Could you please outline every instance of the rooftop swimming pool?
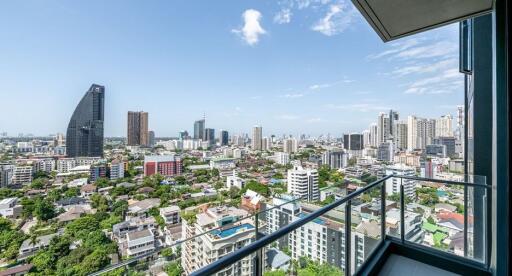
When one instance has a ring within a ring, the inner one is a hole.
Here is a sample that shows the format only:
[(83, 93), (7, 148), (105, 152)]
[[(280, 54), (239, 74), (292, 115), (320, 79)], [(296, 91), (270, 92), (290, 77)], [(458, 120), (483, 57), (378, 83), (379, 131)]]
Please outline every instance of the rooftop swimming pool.
[(222, 230), (215, 230), (211, 232), (212, 235), (217, 236), (220, 238), (225, 238), (235, 234), (239, 232), (240, 231), (244, 230), (254, 229), (254, 226), (248, 223), (245, 223), (234, 227)]

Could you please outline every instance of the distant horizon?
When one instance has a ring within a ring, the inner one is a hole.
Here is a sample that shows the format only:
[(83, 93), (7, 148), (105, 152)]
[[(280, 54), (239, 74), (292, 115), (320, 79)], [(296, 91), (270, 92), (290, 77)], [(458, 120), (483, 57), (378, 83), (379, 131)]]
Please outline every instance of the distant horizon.
[(251, 133), (251, 127), (256, 124), (262, 125), (264, 134), (279, 133), (340, 136), (344, 133), (361, 132), (377, 119), (377, 115), (390, 109), (398, 110), (402, 118), (407, 115), (435, 118), (448, 114), (456, 116), (456, 107), (464, 102), (463, 75), (458, 72), (458, 25), (454, 24), (418, 35), (384, 44), (349, 1), (339, 0), (265, 3), (254, 0), (227, 4), (210, 1), (161, 2), (157, 5), (146, 5), (135, 1), (113, 2), (102, 1), (47, 3), (31, 0), (24, 2), (8, 2), (0, 4), (0, 27), (0, 35), (4, 38), (0, 48), (0, 72), (2, 108), (0, 115), (0, 132), (41, 134), (64, 133), (74, 109), (92, 82), (105, 86), (105, 136), (119, 137), (126, 136), (126, 115), (128, 111), (144, 110), (149, 113), (149, 127), (159, 137), (170, 137), (185, 129), (191, 132), (193, 122), (206, 114), (207, 127), (227, 130), (231, 133)]

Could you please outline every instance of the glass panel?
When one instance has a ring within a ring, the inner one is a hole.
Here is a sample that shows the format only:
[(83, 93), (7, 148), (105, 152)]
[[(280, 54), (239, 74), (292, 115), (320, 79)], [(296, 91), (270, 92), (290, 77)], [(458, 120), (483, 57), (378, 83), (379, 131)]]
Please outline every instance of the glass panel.
[[(485, 228), (486, 220), (486, 188), (465, 186), (462, 182), (456, 183), (422, 180), (412, 180), (407, 185), (414, 187), (415, 193), (414, 197), (405, 197), (405, 212), (404, 216), (405, 226), (405, 240), (439, 250), (481, 261), (485, 260), (484, 253), (486, 234)], [(464, 181), (464, 179), (480, 184), (485, 178), (477, 176), (452, 175), (447, 181)], [(465, 245), (465, 235), (467, 235), (467, 242)]]
[(393, 237), (400, 238), (400, 224), (401, 220), (400, 211), (401, 207), (400, 200), (400, 186), (402, 182), (401, 178), (394, 177), (389, 179), (385, 181), (386, 201), (386, 214), (385, 218), (386, 222), (386, 234)]
[(381, 186), (379, 185), (356, 197), (352, 200), (351, 233), (351, 256), (352, 262), (351, 266), (353, 272), (357, 271), (373, 252), (382, 240), (382, 221), (381, 210), (382, 206), (381, 201)]
[[(319, 274), (342, 275), (345, 268), (345, 230), (343, 205), (308, 223), (287, 235), (285, 241), (275, 242), (265, 248), (265, 263), (263, 275), (308, 275), (307, 273)], [(291, 217), (292, 222), (303, 218), (315, 210), (321, 207), (319, 203), (314, 203), (302, 201), (298, 205), (298, 213)]]

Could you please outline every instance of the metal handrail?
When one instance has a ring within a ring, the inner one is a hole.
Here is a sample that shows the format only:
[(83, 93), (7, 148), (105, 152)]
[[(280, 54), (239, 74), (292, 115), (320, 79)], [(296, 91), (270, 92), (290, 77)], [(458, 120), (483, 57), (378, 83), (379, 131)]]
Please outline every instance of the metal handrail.
[[(242, 220), (248, 219), (253, 217), (257, 217), (262, 214), (274, 209), (280, 208), (285, 205), (297, 202), (303, 199), (307, 199), (307, 195), (302, 197), (294, 197), (294, 199), (274, 206), (270, 208), (250, 214), (244, 217), (238, 219), (238, 220), (222, 226), (212, 228), (208, 230), (188, 238), (176, 241), (172, 245), (159, 247), (154, 250), (154, 251), (146, 253), (136, 257), (125, 260), (117, 264), (112, 265), (95, 272), (88, 276), (97, 276), (102, 274), (131, 264), (143, 259), (150, 257), (164, 249), (174, 247), (182, 244), (189, 241), (193, 240), (202, 236), (238, 223)], [(332, 187), (326, 187), (319, 190), (320, 191), (326, 190)]]
[(388, 175), (352, 193), (341, 199), (323, 207), (298, 220), (297, 220), (266, 236), (238, 250), (233, 252), (210, 264), (196, 271), (189, 275), (193, 276), (212, 275), (248, 256), (256, 252), (260, 249), (268, 245), (306, 224), (347, 202), (377, 186), (388, 179), (397, 176)]

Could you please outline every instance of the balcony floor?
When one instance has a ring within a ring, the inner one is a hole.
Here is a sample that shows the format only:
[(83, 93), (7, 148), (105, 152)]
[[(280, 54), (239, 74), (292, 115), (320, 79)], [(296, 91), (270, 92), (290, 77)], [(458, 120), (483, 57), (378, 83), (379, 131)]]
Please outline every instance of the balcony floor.
[(427, 264), (419, 262), (409, 258), (394, 254), (391, 254), (386, 261), (386, 262), (378, 274), (380, 276), (392, 276), (403, 275), (426, 276), (430, 276), (434, 275), (439, 276), (452, 276), (459, 275)]

